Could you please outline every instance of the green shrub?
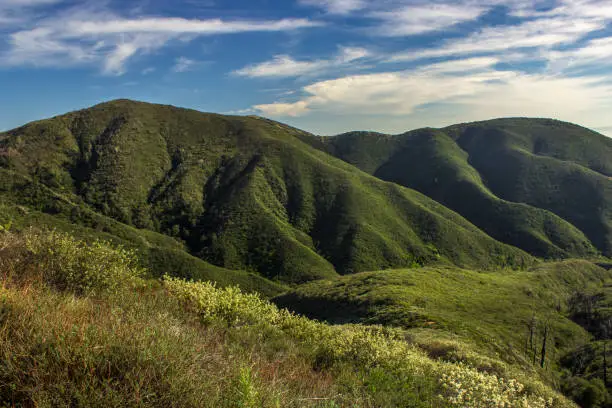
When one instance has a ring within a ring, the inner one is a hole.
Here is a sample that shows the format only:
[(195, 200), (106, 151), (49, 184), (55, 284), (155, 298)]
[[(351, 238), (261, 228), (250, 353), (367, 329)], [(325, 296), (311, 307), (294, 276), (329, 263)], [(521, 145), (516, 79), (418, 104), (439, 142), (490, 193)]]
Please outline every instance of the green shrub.
[(608, 397), (606, 387), (601, 379), (593, 379), (589, 380), (579, 377), (568, 377), (562, 385), (564, 392), (582, 407), (585, 408), (598, 408), (606, 406), (607, 398)]
[[(432, 359), (424, 350), (407, 340), (402, 330), (377, 326), (324, 324), (279, 308), (255, 294), (244, 293), (233, 287), (218, 288), (212, 283), (191, 282), (166, 276), (160, 285), (155, 281), (133, 288), (142, 272), (133, 253), (98, 241), (90, 244), (54, 231), (29, 231), (21, 234), (0, 233), (0, 354), (5, 359), (0, 366), (0, 405), (23, 406), (200, 406), (228, 407), (381, 406), (492, 408), (504, 407), (563, 408), (574, 406), (548, 387), (524, 373), (498, 370), (493, 373), (478, 368), (491, 364), (470, 357), (458, 364), (452, 360)], [(73, 293), (97, 297), (74, 297)], [(463, 354), (457, 345), (455, 354)]]
[(191, 284), (181, 279), (165, 276), (164, 280), (166, 288), (189, 308), (194, 309), (204, 322), (222, 321), (229, 325), (238, 325), (246, 323), (263, 322), (262, 320), (278, 314), (278, 310), (270, 303), (265, 301), (257, 294), (243, 294), (238, 287), (217, 288), (214, 283), (204, 282), (197, 284)]
[(144, 270), (138, 266), (138, 260), (134, 251), (118, 247), (114, 247), (108, 242), (96, 240), (90, 243), (76, 239), (67, 234), (55, 231), (37, 231), (32, 229), (24, 233), (23, 238), (19, 240), (20, 244), (13, 248), (13, 257), (21, 251), (20, 257), (14, 260), (20, 263), (17, 275), (26, 273), (33, 270), (37, 271), (44, 282), (57, 289), (70, 291), (80, 295), (99, 294), (106, 292), (115, 292), (136, 282), (144, 274)]

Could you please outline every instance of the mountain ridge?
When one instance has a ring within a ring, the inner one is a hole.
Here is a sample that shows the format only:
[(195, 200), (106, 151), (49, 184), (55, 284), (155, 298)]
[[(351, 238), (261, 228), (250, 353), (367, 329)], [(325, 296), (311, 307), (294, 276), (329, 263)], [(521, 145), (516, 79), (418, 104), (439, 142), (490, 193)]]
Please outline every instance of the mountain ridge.
[(0, 148), (9, 153), (2, 155), (0, 167), (25, 175), (55, 191), (61, 191), (101, 214), (126, 224), (163, 233), (184, 241), (190, 253), (217, 266), (257, 272), (270, 279), (297, 282), (361, 271), (414, 266), (439, 262), (468, 266), (503, 266), (518, 267), (532, 262), (532, 258), (522, 251), (495, 241), (465, 219), (422, 194), (375, 178), (306, 144), (314, 135), (268, 119), (209, 114), (164, 105), (118, 100), (23, 126), (0, 135)]
[[(604, 136), (580, 126), (550, 119), (504, 118), (456, 125), (440, 129), (424, 128), (393, 136), (372, 132), (352, 132), (333, 137), (318, 138), (311, 144), (384, 180), (391, 181), (418, 190), (458, 212), (498, 240), (517, 246), (539, 256), (555, 258), (562, 255), (558, 245), (549, 245), (540, 237), (560, 234), (546, 232), (545, 226), (537, 227), (535, 231), (518, 230), (511, 214), (516, 212), (524, 220), (541, 219), (544, 224), (555, 224), (568, 235), (570, 230), (580, 229), (603, 255), (610, 255), (610, 214), (608, 209), (612, 199), (608, 156), (612, 158), (612, 141)], [(572, 208), (566, 209), (550, 201), (556, 194), (559, 202), (569, 202)], [(429, 177), (418, 177), (421, 172), (427, 173)], [(504, 231), (495, 231), (500, 226), (505, 226)], [(591, 190), (577, 192), (582, 187)], [(538, 181), (526, 184), (531, 178)], [(505, 165), (503, 172), (498, 170)]]

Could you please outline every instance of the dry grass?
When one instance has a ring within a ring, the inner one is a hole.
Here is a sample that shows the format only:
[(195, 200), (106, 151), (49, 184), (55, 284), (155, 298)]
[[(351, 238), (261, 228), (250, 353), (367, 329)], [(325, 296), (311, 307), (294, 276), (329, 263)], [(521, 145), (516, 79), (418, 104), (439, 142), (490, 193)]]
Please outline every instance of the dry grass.
[(184, 311), (179, 304), (154, 283), (144, 283), (136, 290), (87, 297), (47, 287), (44, 271), (38, 270), (27, 256), (26, 240), (23, 236), (3, 233), (0, 239), (0, 405), (34, 407), (54, 406), (121, 407), (150, 407), (325, 406), (329, 398), (339, 394), (330, 373), (319, 373), (288, 344), (279, 344), (274, 351), (256, 341), (256, 336), (242, 335), (227, 328), (203, 325)]

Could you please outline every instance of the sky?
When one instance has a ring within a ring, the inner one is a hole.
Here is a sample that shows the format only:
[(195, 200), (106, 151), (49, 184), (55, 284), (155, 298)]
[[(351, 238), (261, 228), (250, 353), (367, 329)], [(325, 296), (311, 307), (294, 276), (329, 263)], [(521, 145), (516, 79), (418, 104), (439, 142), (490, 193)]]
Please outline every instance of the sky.
[(0, 129), (10, 129), (28, 122), (120, 98), (126, 98), (227, 114), (264, 116), (325, 136), (352, 130), (368, 130), (396, 133), (427, 126), (434, 127), (499, 117), (549, 117), (580, 124), (612, 137), (612, 0), (0, 0)]

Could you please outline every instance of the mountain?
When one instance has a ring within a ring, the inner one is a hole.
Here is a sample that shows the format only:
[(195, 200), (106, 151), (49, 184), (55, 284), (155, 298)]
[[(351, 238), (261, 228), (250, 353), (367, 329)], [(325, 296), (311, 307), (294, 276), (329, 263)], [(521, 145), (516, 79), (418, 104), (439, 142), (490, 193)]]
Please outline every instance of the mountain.
[(520, 248), (538, 257), (555, 258), (571, 256), (591, 256), (597, 251), (609, 257), (612, 252), (612, 140), (592, 131), (572, 124), (546, 119), (511, 118), (456, 125), (442, 129), (421, 129), (394, 136), (376, 133), (354, 132), (332, 137), (311, 139), (310, 144), (330, 153), (381, 179), (415, 189), (456, 211), (497, 240)]
[[(441, 263), (470, 267), (526, 266), (532, 262), (531, 256), (521, 250), (494, 240), (463, 217), (416, 191), (377, 179), (309, 145), (312, 135), (272, 121), (255, 117), (224, 116), (165, 106), (118, 100), (53, 118), (32, 123), (0, 135), (0, 168), (5, 179), (3, 199), (10, 206), (27, 204), (28, 208), (69, 219), (72, 223), (92, 228), (91, 217), (105, 217), (123, 225), (161, 234), (180, 240), (187, 252), (211, 264), (232, 270), (247, 270), (277, 281), (300, 282), (355, 272)], [(590, 245), (579, 232), (558, 221), (568, 231), (564, 251), (580, 254)]]
[[(306, 399), (318, 406), (322, 398), (334, 406), (457, 406), (460, 397), (489, 407), (492, 397), (509, 406), (575, 406), (556, 392), (561, 392), (583, 406), (607, 407), (606, 351), (612, 312), (612, 272), (610, 260), (610, 185), (612, 148), (609, 139), (578, 126), (543, 119), (505, 119), (420, 130), (394, 136), (358, 131), (334, 137), (319, 137), (262, 117), (225, 116), (122, 99), (29, 124), (0, 134), (0, 287), (6, 313), (0, 319), (16, 335), (2, 340), (13, 369), (0, 372), (0, 379), (15, 386), (0, 391), (0, 401), (10, 405), (69, 400), (80, 406), (107, 405), (112, 394), (117, 406), (142, 404), (141, 395), (160, 405), (199, 406), (216, 389), (213, 406), (303, 406)], [(156, 381), (125, 382), (125, 373), (150, 373)], [(227, 365), (215, 366), (198, 359), (206, 348)], [(66, 336), (66, 322), (76, 329)]]

